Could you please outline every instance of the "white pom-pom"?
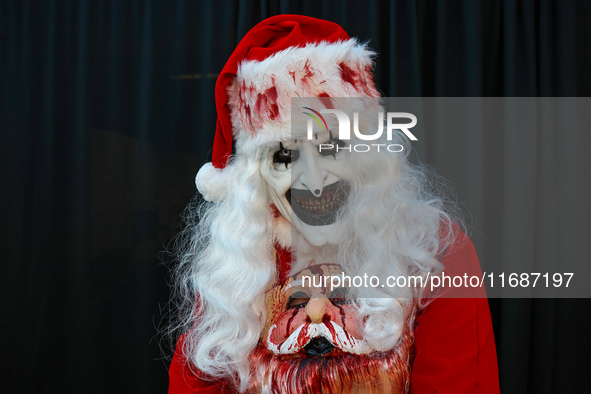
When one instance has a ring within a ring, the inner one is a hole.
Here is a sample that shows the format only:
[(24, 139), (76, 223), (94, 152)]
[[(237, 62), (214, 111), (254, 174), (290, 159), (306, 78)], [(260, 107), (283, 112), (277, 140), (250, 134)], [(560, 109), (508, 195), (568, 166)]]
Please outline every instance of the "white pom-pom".
[(206, 201), (217, 203), (223, 198), (226, 193), (228, 185), (226, 183), (226, 175), (222, 169), (218, 169), (213, 166), (211, 162), (210, 162), (203, 165), (198, 172), (195, 179), (195, 183), (198, 190), (203, 196)]

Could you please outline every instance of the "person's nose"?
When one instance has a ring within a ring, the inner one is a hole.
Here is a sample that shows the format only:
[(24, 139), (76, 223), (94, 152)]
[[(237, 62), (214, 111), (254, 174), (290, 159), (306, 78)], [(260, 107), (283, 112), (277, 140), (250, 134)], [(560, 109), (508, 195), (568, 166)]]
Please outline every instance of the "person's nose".
[(314, 196), (319, 197), (322, 193), (327, 175), (328, 175), (327, 171), (320, 169), (316, 162), (317, 158), (315, 157), (314, 152), (309, 152), (309, 153), (302, 155), (298, 161), (300, 161), (301, 171), (299, 178), (300, 183), (306, 186)]
[(321, 296), (317, 297), (311, 298), (306, 306), (306, 313), (310, 319), (312, 323), (321, 323), (325, 315), (329, 313), (330, 307), (330, 300), (325, 296)]

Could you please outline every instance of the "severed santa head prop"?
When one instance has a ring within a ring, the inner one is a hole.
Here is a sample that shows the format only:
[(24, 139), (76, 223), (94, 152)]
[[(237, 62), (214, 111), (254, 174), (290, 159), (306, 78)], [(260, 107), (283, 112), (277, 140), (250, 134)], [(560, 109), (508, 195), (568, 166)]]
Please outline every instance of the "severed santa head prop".
[(248, 392), (305, 393), (402, 393), (407, 391), (407, 384), (410, 373), (410, 351), (412, 343), (412, 327), (406, 326), (397, 347), (388, 351), (376, 351), (364, 338), (362, 323), (358, 319), (353, 289), (344, 282), (335, 287), (327, 278), (341, 276), (345, 274), (338, 265), (318, 264), (306, 268), (270, 289), (266, 295), (267, 320), (261, 336), (261, 341), (251, 356), (253, 376)]
[[(381, 112), (380, 95), (373, 83), (373, 53), (333, 23), (303, 16), (281, 15), (262, 21), (244, 37), (221, 72), (216, 85), (218, 120), (212, 160), (198, 171), (196, 185), (206, 202), (199, 206), (185, 233), (176, 280), (186, 303), (183, 325), (187, 330), (183, 350), (188, 361), (205, 375), (231, 380), (238, 391), (289, 392), (383, 392), (386, 384), (395, 392), (406, 390), (415, 311), (420, 288), (375, 288), (352, 297), (348, 289), (301, 289), (300, 277), (306, 273), (316, 275), (321, 271), (375, 276), (426, 275), (441, 268), (436, 255), (452, 242), (451, 220), (427, 180), (425, 168), (408, 163), (408, 142), (401, 132), (388, 137), (403, 149), (396, 153), (384, 151), (369, 155), (356, 155), (346, 148), (357, 140), (354, 134), (350, 140), (339, 140), (337, 117), (322, 114), (323, 110), (354, 109), (364, 130), (378, 129), (381, 119), (367, 115)], [(305, 376), (305, 386), (297, 386), (298, 377)], [(308, 128), (308, 119), (317, 126)]]

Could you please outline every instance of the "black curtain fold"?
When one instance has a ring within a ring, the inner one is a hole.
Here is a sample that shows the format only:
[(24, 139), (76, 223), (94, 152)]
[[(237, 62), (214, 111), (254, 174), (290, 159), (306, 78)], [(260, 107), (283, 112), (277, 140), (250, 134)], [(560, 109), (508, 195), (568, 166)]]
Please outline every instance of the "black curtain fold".
[[(0, 125), (2, 277), (0, 286), (5, 306), (0, 324), (5, 345), (0, 368), (4, 392), (51, 393), (166, 392), (170, 343), (157, 333), (166, 325), (169, 298), (166, 250), (179, 229), (180, 215), (195, 193), (193, 178), (199, 166), (209, 159), (215, 127), (214, 85), (218, 74), (242, 35), (262, 19), (280, 13), (298, 13), (338, 22), (351, 35), (368, 42), (378, 53), (375, 78), (384, 96), (492, 97), (497, 96), (589, 96), (591, 92), (591, 3), (586, 1), (523, 0), (455, 1), (289, 1), (285, 0), (237, 1), (125, 1), (103, 0), (56, 1), (7, 0), (0, 2)], [(421, 158), (451, 180), (472, 215), (473, 237), (484, 265), (520, 255), (535, 262), (542, 258), (588, 260), (583, 251), (585, 231), (574, 232), (590, 214), (586, 198), (591, 195), (584, 179), (591, 166), (585, 151), (591, 140), (575, 130), (570, 136), (557, 135), (550, 129), (518, 136), (534, 148), (516, 153), (508, 148), (511, 135), (429, 135), (416, 146)], [(558, 393), (587, 392), (585, 377), (589, 370), (591, 320), (588, 300), (543, 299), (491, 300), (503, 393)], [(457, 152), (465, 166), (458, 170), (441, 149), (442, 144), (463, 140), (466, 148)], [(511, 215), (516, 203), (523, 238), (517, 242)], [(534, 188), (524, 192), (517, 179), (527, 176)]]

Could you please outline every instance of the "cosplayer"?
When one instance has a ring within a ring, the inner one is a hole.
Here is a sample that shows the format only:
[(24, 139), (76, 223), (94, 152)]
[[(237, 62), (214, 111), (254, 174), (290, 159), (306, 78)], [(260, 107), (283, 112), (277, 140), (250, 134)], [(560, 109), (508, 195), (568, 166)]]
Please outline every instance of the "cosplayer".
[(217, 126), (212, 162), (200, 168), (195, 183), (206, 202), (198, 207), (180, 245), (180, 263), (175, 276), (182, 318), (177, 327), (183, 329), (170, 370), (170, 393), (248, 392), (253, 393), (429, 393), (499, 392), (496, 353), (486, 298), (451, 299), (427, 294), (422, 286), (357, 288), (344, 280), (335, 285), (326, 281), (356, 275), (429, 277), (445, 270), (478, 273), (480, 269), (474, 248), (454, 219), (452, 205), (438, 195), (437, 184), (424, 167), (408, 162), (410, 144), (403, 132), (395, 132), (386, 142), (402, 147), (398, 153), (383, 151), (360, 156), (349, 149), (358, 139), (340, 140), (337, 116), (324, 116), (313, 130), (307, 120), (321, 110), (344, 109), (359, 111), (359, 124), (366, 130), (379, 128), (380, 118), (368, 115), (383, 112), (372, 75), (374, 53), (348, 35), (335, 23), (294, 15), (280, 15), (261, 22), (244, 37), (221, 72), (216, 85)]

